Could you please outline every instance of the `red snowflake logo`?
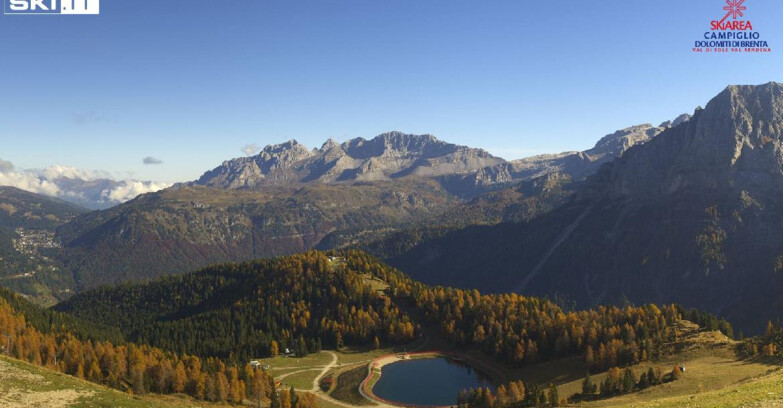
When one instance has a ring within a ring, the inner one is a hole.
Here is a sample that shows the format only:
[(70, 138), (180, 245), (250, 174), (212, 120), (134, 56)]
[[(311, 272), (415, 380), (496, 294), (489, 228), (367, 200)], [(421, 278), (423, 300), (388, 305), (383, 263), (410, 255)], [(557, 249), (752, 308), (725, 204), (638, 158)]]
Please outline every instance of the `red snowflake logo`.
[(727, 5), (722, 8), (728, 12), (721, 21), (725, 21), (731, 15), (735, 20), (739, 17), (743, 17), (744, 13), (743, 12), (747, 10), (747, 6), (743, 6), (744, 0), (726, 0)]

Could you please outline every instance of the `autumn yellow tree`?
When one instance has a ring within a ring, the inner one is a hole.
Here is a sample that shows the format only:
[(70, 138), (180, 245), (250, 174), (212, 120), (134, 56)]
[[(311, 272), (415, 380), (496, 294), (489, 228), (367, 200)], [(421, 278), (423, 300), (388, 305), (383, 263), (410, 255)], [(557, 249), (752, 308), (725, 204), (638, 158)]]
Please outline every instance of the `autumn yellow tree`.
[(186, 386), (187, 380), (187, 376), (183, 362), (179, 361), (176, 366), (172, 382), (172, 391), (176, 393), (180, 393), (184, 392)]

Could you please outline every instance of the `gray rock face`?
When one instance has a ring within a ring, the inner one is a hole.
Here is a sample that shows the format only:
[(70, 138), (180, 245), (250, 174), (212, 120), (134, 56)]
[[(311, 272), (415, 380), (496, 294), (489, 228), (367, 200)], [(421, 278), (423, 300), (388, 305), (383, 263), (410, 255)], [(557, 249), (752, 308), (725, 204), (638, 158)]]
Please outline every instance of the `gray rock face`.
[[(595, 147), (584, 152), (570, 152), (553, 155), (545, 155), (509, 162), (478, 149), (443, 142), (431, 135), (414, 135), (397, 132), (386, 133), (369, 140), (358, 138), (340, 144), (330, 139), (319, 149), (310, 150), (294, 140), (278, 145), (268, 146), (256, 156), (230, 160), (205, 174), (193, 184), (232, 189), (255, 189), (273, 185), (290, 185), (300, 183), (340, 184), (344, 183), (385, 181), (412, 176), (436, 179), (453, 194), (467, 198), (520, 181), (528, 180), (553, 173), (564, 173), (577, 181), (595, 172), (600, 165), (619, 156), (632, 146), (646, 142), (664, 130), (667, 126), (656, 127), (647, 124), (630, 127), (602, 138)], [(684, 121), (680, 118), (666, 125)]]
[(568, 152), (552, 155), (540, 155), (512, 162), (512, 174), (514, 179), (529, 179), (556, 172), (567, 174), (576, 180), (584, 178), (594, 173), (601, 165), (621, 156), (629, 149), (634, 146), (646, 143), (668, 128), (677, 126), (686, 122), (691, 117), (687, 115), (682, 115), (673, 121), (665, 122), (657, 127), (647, 124), (638, 125), (617, 131), (600, 139), (593, 148), (582, 152)]
[[(522, 291), (527, 294), (562, 295), (584, 306), (629, 301), (636, 303), (677, 303), (722, 315), (745, 332), (761, 332), (768, 321), (781, 319), (783, 305), (783, 193), (783, 85), (774, 83), (757, 86), (730, 86), (686, 121), (680, 120), (645, 144), (632, 146), (619, 158), (601, 167), (598, 172), (576, 187), (576, 192), (566, 203), (526, 223), (497, 225), (489, 228), (461, 230), (424, 242), (391, 260), (393, 265), (430, 284), (477, 288), (483, 291)], [(627, 145), (608, 138), (595, 147), (623, 148)]]
[(730, 86), (715, 98), (702, 110), (698, 110), (690, 120), (667, 131), (646, 145), (644, 149), (631, 149), (619, 160), (612, 165), (608, 174), (609, 194), (613, 197), (670, 195), (691, 189), (704, 188), (726, 191), (739, 188), (765, 193), (783, 189), (783, 151), (781, 147), (783, 122), (783, 85), (775, 82), (759, 86)]
[(333, 139), (328, 141), (319, 149), (310, 150), (295, 141), (273, 146), (268, 146), (257, 156), (226, 161), (219, 167), (203, 175), (195, 184), (226, 188), (252, 188), (266, 185), (314, 182), (329, 183), (362, 182), (388, 180), (411, 175), (427, 177), (469, 173), (504, 163), (503, 159), (497, 158), (482, 150), (446, 143), (430, 135), (413, 135), (396, 132), (389, 132), (368, 140), (357, 138), (338, 145)]
[(665, 128), (669, 128), (676, 127), (683, 123), (687, 122), (692, 116), (688, 114), (682, 114), (673, 120), (669, 121), (666, 121), (659, 125), (659, 127)]

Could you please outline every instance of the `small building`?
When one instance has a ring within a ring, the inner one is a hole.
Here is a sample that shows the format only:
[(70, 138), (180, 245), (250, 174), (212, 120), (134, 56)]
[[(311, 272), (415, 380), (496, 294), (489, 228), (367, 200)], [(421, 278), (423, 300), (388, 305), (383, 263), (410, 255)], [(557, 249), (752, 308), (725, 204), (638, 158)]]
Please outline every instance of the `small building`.
[(262, 365), (256, 360), (252, 360), (251, 362), (250, 360), (250, 365), (254, 368), (258, 368)]

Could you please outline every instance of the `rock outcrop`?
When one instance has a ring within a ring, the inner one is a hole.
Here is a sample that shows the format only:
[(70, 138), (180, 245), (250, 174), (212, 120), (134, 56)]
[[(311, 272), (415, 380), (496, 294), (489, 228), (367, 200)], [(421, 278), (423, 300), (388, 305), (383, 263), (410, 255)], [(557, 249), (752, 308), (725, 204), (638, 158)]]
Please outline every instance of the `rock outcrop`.
[(483, 150), (443, 142), (431, 135), (414, 135), (397, 132), (384, 133), (370, 140), (359, 138), (340, 144), (330, 139), (319, 149), (310, 150), (294, 140), (278, 145), (267, 146), (256, 156), (228, 160), (218, 167), (205, 173), (201, 178), (190, 184), (229, 189), (258, 189), (267, 186), (291, 185), (305, 183), (338, 184), (385, 181), (412, 176), (436, 179), (451, 193), (464, 198), (470, 198), (487, 191), (554, 173), (563, 173), (576, 180), (581, 179), (595, 172), (600, 165), (621, 155), (632, 146), (645, 143), (667, 128), (681, 123), (685, 120), (681, 117), (657, 128), (648, 124), (634, 126), (604, 137), (591, 149), (584, 152), (570, 152), (553, 155), (542, 155), (510, 162), (494, 156)]

